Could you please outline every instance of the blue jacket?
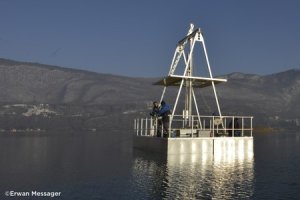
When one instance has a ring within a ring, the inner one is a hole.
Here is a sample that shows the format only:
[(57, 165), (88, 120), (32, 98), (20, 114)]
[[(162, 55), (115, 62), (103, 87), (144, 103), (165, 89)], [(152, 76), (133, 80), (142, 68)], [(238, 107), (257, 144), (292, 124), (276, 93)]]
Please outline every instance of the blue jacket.
[(160, 116), (168, 115), (171, 109), (170, 105), (166, 104), (162, 105), (162, 107), (160, 109), (158, 115), (159, 113), (159, 117)]

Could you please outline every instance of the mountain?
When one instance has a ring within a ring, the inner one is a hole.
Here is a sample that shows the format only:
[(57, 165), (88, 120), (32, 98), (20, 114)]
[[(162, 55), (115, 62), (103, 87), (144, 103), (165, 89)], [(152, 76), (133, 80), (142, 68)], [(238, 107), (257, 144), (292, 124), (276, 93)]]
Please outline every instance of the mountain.
[[(300, 70), (293, 69), (283, 72), (264, 76), (241, 74), (234, 73), (227, 75), (228, 83), (223, 85), (219, 88), (221, 96), (224, 96), (225, 108), (232, 109), (234, 112), (234, 108), (248, 112), (252, 112), (255, 117), (255, 122), (261, 126), (266, 125), (281, 128), (286, 128), (299, 124), (300, 120), (299, 108), (300, 92)], [(231, 99), (231, 95), (235, 97)], [(238, 104), (235, 107), (234, 104)]]
[(88, 105), (103, 104), (108, 104), (129, 103), (133, 100), (139, 100), (143, 99), (141, 95), (144, 91), (143, 89), (145, 85), (148, 85), (149, 79), (135, 79), (131, 78), (84, 71), (32, 63), (17, 62), (4, 59), (0, 59), (0, 102), (19, 103), (39, 103), (62, 104), (84, 104)]
[[(132, 125), (132, 118), (138, 116), (147, 116), (149, 111), (147, 106), (151, 101), (159, 99), (162, 91), (161, 87), (151, 85), (160, 78), (136, 78), (104, 74), (41, 64), (0, 59), (0, 127), (4, 130), (16, 129), (21, 130), (34, 130), (38, 129), (45, 130), (84, 130), (107, 129), (130, 129)], [(300, 92), (300, 70), (293, 69), (284, 72), (263, 76), (251, 74), (234, 73), (223, 76), (228, 79), (227, 83), (217, 85), (217, 91), (223, 115), (254, 115), (254, 125), (261, 126), (283, 128), (293, 128), (300, 124), (299, 108)], [(195, 91), (201, 113), (210, 114), (216, 110), (212, 89), (209, 87), (199, 91)], [(174, 88), (167, 91), (165, 100), (173, 104), (176, 92)]]
[[(35, 63), (21, 62), (4, 59), (0, 59), (0, 129), (6, 130), (15, 129), (21, 130), (28, 129), (32, 130), (41, 129), (50, 130), (50, 129), (73, 130), (99, 129), (123, 128), (122, 120), (123, 112), (130, 114), (144, 108), (148, 101), (158, 95), (156, 89), (151, 87), (150, 83), (157, 79), (133, 78), (98, 73), (46, 65)], [(126, 122), (125, 127), (132, 127), (132, 122), (130, 125)], [(118, 123), (114, 122), (116, 119)]]

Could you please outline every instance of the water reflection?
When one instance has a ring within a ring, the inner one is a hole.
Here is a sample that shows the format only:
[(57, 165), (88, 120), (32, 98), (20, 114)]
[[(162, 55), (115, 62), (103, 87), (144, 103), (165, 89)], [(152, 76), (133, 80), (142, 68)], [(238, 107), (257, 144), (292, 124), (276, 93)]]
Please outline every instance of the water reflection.
[(133, 179), (136, 192), (146, 191), (146, 198), (150, 198), (161, 197), (171, 199), (230, 199), (234, 198), (243, 199), (248, 199), (252, 197), (254, 188), (253, 149), (253, 144), (245, 144), (241, 142), (236, 145), (231, 145), (229, 152), (221, 151), (223, 147), (215, 148), (214, 154), (193, 154), (171, 155), (165, 157), (160, 155), (148, 155), (140, 153), (135, 156), (133, 168)]
[(132, 144), (127, 144), (130, 138), (125, 135), (105, 135), (98, 133), (68, 133), (64, 134), (54, 133), (35, 134), (29, 133), (21, 133), (17, 135), (12, 135), (4, 134), (0, 135), (0, 178), (0, 200), (5, 190), (24, 191), (29, 191), (33, 190), (42, 191), (60, 191), (63, 195), (63, 199), (98, 199), (95, 197), (107, 197), (114, 195), (114, 199), (119, 199), (117, 193), (111, 194), (112, 188), (118, 188), (119, 193), (124, 193), (127, 189), (127, 182), (128, 178), (122, 178), (127, 176), (129, 170), (132, 164), (130, 154), (122, 148), (127, 148)]
[(131, 190), (135, 199), (161, 199), (163, 194), (162, 193), (163, 189), (168, 187), (167, 182), (163, 179), (167, 176), (166, 161), (166, 157), (161, 155), (153, 154), (144, 154), (146, 153), (136, 150), (133, 152), (134, 156), (132, 170)]

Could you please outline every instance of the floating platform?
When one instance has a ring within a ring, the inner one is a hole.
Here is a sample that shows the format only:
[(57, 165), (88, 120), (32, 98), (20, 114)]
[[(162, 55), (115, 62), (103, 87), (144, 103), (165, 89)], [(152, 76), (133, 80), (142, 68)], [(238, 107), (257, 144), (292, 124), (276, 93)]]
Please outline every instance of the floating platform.
[[(192, 23), (186, 36), (178, 42), (173, 57), (168, 75), (154, 84), (163, 86), (162, 94), (159, 102), (153, 102), (151, 117), (137, 117), (134, 122), (133, 148), (140, 149), (149, 152), (155, 152), (168, 155), (175, 154), (220, 154), (224, 153), (228, 155), (239, 152), (253, 152), (253, 140), (252, 129), (253, 116), (228, 116), (222, 114), (215, 85), (227, 82), (227, 79), (217, 78), (213, 77), (202, 32), (199, 28), (195, 29)], [(197, 97), (196, 89), (200, 89), (206, 87), (212, 87), (212, 94), (215, 98), (216, 107), (213, 112), (209, 107), (207, 112), (212, 113), (211, 115), (201, 115), (197, 98), (202, 95), (200, 91)], [(167, 87), (178, 87), (178, 92), (171, 107), (164, 100)], [(205, 64), (199, 65), (199, 60), (193, 59), (198, 51), (194, 51), (196, 44), (203, 49), (204, 56), (199, 57)], [(178, 111), (180, 100), (182, 110)], [(181, 93), (185, 93), (185, 95), (181, 97)]]
[(212, 137), (190, 138), (163, 138), (155, 137), (147, 136), (149, 137), (143, 136), (133, 136), (133, 147), (140, 150), (150, 152), (169, 155), (178, 154), (212, 154), (226, 152), (230, 152), (234, 153), (239, 152), (249, 152), (249, 153), (253, 152), (253, 137)]

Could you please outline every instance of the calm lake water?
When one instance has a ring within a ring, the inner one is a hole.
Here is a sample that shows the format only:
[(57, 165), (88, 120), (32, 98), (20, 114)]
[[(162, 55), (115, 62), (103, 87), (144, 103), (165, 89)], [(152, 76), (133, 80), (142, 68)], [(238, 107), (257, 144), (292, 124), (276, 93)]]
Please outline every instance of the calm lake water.
[[(219, 155), (198, 155), (164, 156), (146, 153), (132, 149), (131, 134), (118, 132), (98, 132), (94, 133), (42, 133), (0, 134), (0, 199), (126, 199), (300, 199), (300, 133), (286, 133), (256, 134), (254, 141), (254, 152), (250, 154), (223, 157)], [(49, 198), (45, 197), (5, 197), (5, 191), (28, 192), (26, 191), (61, 192), (60, 197)]]

